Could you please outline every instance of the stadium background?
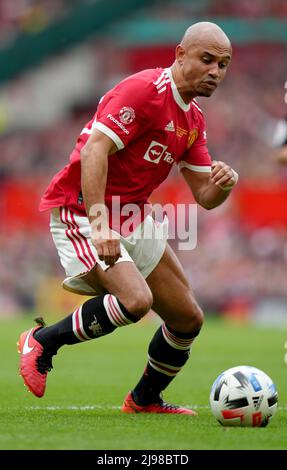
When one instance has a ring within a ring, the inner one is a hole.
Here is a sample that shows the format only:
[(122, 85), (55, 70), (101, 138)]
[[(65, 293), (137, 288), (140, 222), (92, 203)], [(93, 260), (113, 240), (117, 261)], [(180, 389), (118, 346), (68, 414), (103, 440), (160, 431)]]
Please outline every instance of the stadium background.
[[(199, 100), (206, 114), (209, 148), (214, 159), (221, 159), (232, 165), (240, 174), (240, 181), (233, 195), (222, 207), (210, 212), (199, 210), (198, 245), (196, 250), (179, 255), (205, 312), (280, 323), (286, 321), (287, 215), (287, 170), (274, 161), (272, 143), (276, 120), (285, 118), (284, 83), (287, 78), (287, 30), (286, 25), (287, 5), (285, 0), (199, 1), (111, 1), (19, 0), (15, 2), (0, 0), (0, 222), (1, 228), (0, 311), (3, 316), (34, 310), (45, 312), (67, 313), (79, 299), (66, 294), (59, 288), (63, 273), (48, 230), (48, 215), (38, 213), (39, 198), (53, 174), (66, 164), (78, 134), (95, 110), (99, 97), (121, 78), (140, 69), (156, 66), (167, 66), (173, 62), (174, 47), (189, 24), (202, 19), (210, 19), (223, 27), (233, 43), (234, 57), (225, 81), (210, 100)], [(152, 198), (159, 202), (192, 202), (191, 197), (182, 178), (175, 172)]]

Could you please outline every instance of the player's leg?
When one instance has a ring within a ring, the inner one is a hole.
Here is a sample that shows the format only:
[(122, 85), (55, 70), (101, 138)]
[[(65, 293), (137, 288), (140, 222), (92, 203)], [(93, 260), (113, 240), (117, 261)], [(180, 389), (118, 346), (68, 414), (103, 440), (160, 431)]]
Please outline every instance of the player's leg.
[(109, 334), (117, 328), (134, 323), (149, 311), (152, 303), (152, 297), (151, 292), (145, 281), (132, 262), (121, 262), (104, 272), (98, 265), (89, 274), (89, 282), (91, 286), (94, 278), (98, 285), (102, 285), (103, 289), (108, 292), (88, 300), (79, 308), (62, 320), (51, 326), (47, 327), (41, 325), (21, 334), (19, 345), (19, 350), (21, 354), (20, 365), (20, 372), (28, 389), (38, 397), (44, 396), (47, 374), (52, 367), (52, 356), (56, 354), (59, 348), (66, 344), (75, 344)]
[(152, 297), (151, 292), (147, 284), (132, 262), (121, 262), (104, 271), (99, 265), (95, 266), (83, 279), (93, 288), (95, 284), (101, 286), (105, 292), (84, 302), (81, 307), (77, 309), (67, 317), (52, 326), (39, 330), (34, 336), (41, 344), (51, 350), (56, 351), (65, 344), (73, 344), (109, 334), (118, 327), (124, 326), (135, 322), (148, 312), (152, 304)]
[(187, 279), (182, 266), (172, 248), (167, 244), (164, 254), (159, 263), (146, 280), (153, 294), (153, 307), (158, 314), (170, 327), (183, 334), (187, 334), (191, 331), (199, 331), (202, 325), (204, 317), (201, 309), (196, 300), (192, 287)]
[[(137, 269), (123, 246), (122, 249), (122, 257), (113, 267), (109, 268), (97, 258), (97, 254), (89, 238), (90, 228), (87, 218), (78, 217), (66, 208), (61, 208), (52, 214), (51, 223), (53, 237), (60, 256), (61, 261), (69, 277), (86, 287), (90, 287), (90, 292), (102, 292), (97, 296), (84, 302), (82, 306), (54, 325), (47, 327), (40, 325), (22, 334), (19, 341), (20, 361), (20, 371), (25, 383), (32, 392), (40, 397), (44, 394), (47, 373), (53, 365), (51, 359), (64, 344), (73, 344), (92, 339), (112, 332), (118, 327), (127, 325), (136, 322), (149, 310), (152, 303), (152, 294), (143, 277)], [(85, 274), (81, 274), (84, 270)]]
[[(188, 359), (192, 343), (199, 332), (203, 321), (203, 314), (195, 299), (193, 292), (186, 278), (180, 263), (171, 248), (167, 245), (165, 252), (159, 263), (146, 280), (153, 294), (154, 301), (153, 308), (164, 321), (155, 334), (149, 346), (148, 355), (148, 362), (144, 374), (132, 392), (126, 399), (122, 411), (133, 412), (131, 406), (138, 407), (138, 411), (148, 411), (158, 403), (160, 394), (177, 375)], [(187, 413), (186, 409), (175, 407), (175, 412)]]

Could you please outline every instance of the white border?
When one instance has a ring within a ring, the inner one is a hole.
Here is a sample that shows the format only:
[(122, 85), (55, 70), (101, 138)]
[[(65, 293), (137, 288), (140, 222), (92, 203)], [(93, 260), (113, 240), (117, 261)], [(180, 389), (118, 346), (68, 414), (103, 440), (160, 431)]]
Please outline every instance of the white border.
[(211, 166), (205, 166), (193, 165), (188, 163), (184, 161), (180, 161), (178, 165), (179, 170), (183, 169), (181, 168), (186, 168), (193, 171), (200, 172), (211, 173)]
[(123, 149), (125, 145), (124, 144), (120, 137), (111, 129), (104, 124), (100, 122), (96, 122), (94, 126), (93, 127), (97, 129), (103, 133), (107, 136), (111, 138), (119, 150)]

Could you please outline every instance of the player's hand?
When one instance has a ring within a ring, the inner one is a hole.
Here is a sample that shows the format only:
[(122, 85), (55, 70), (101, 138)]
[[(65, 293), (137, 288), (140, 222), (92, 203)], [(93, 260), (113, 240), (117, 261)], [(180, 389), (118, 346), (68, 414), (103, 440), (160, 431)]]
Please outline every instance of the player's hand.
[(211, 181), (222, 190), (227, 191), (231, 190), (234, 187), (238, 180), (238, 174), (228, 165), (221, 161), (213, 161), (211, 168)]
[(120, 241), (120, 236), (115, 233), (109, 229), (101, 230), (96, 230), (92, 226), (91, 238), (92, 242), (96, 249), (100, 260), (105, 262), (106, 265), (112, 267), (121, 256)]

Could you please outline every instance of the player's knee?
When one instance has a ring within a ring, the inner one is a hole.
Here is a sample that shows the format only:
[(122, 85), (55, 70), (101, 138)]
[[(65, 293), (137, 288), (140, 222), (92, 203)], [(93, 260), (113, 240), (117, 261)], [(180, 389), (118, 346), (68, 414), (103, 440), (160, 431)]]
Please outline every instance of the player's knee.
[[(202, 310), (196, 301), (191, 291), (188, 289), (182, 292), (182, 303), (178, 307), (174, 309), (174, 312), (171, 311), (169, 316), (168, 325), (177, 332), (186, 334), (193, 333), (198, 334), (202, 326), (204, 318), (204, 315)], [(174, 314), (172, 317), (172, 313)]]
[(202, 310), (194, 298), (193, 295), (189, 295), (188, 300), (185, 304), (184, 313), (184, 330), (187, 332), (199, 331), (201, 328), (203, 324), (204, 318), (204, 314)]
[(204, 315), (203, 311), (197, 303), (198, 302), (194, 301), (191, 309), (190, 320), (193, 326), (193, 329), (196, 330), (200, 330), (201, 326), (202, 327), (204, 319)]
[(153, 297), (151, 292), (149, 288), (148, 288), (144, 291), (138, 291), (131, 294), (126, 304), (126, 307), (129, 312), (134, 315), (138, 318), (142, 318), (151, 308), (153, 303)]

